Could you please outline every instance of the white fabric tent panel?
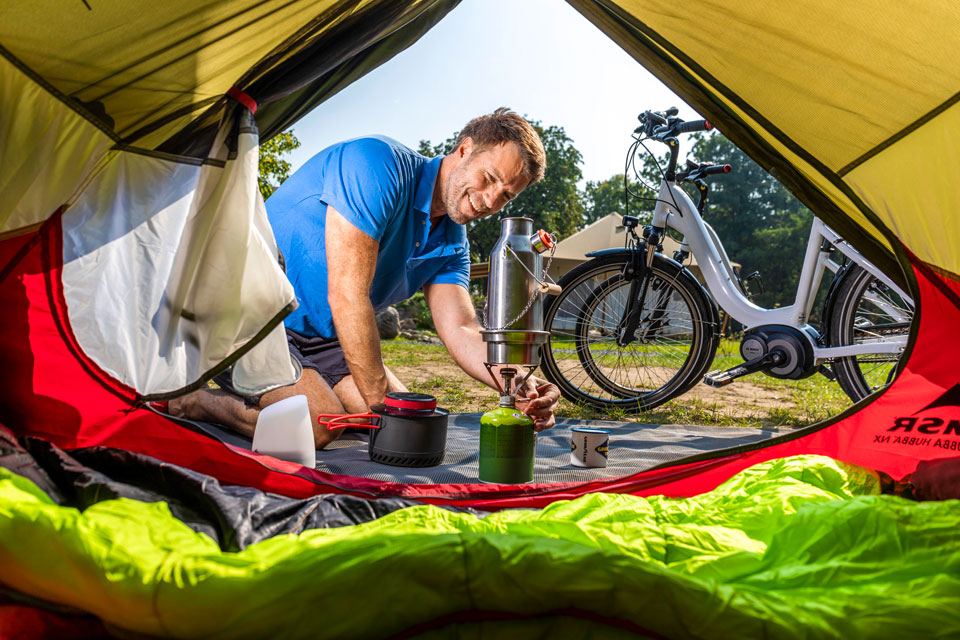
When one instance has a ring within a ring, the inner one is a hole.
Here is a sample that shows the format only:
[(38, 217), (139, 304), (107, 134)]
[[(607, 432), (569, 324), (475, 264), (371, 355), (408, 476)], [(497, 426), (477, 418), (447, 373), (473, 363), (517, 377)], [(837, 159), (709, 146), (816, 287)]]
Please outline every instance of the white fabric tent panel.
[[(296, 307), (294, 291), (279, 265), (279, 252), (258, 187), (258, 137), (249, 113), (243, 112), (235, 159), (228, 162), (222, 171), (208, 165), (202, 169), (184, 233), (177, 241), (177, 255), (168, 283), (165, 304), (160, 311), (169, 314), (165, 340), (161, 340), (161, 349), (170, 348), (183, 339), (198, 346), (201, 354), (198, 366), (188, 361), (191, 377), (197, 377), (255, 340), (272, 321), (278, 323), (264, 345), (260, 345), (241, 359), (234, 371), (234, 380), (240, 389), (253, 394), (294, 382), (300, 373), (292, 363), (279, 317)], [(225, 134), (235, 128), (229, 120), (222, 128), (211, 155), (226, 155)]]
[[(244, 346), (293, 300), (292, 288), (277, 264), (275, 244), (260, 199), (244, 194), (250, 171), (235, 171), (250, 160), (248, 140), (246, 158), (228, 163), (227, 170), (212, 166), (198, 167), (131, 153), (121, 153), (90, 184), (63, 217), (64, 261), (62, 279), (71, 326), (83, 351), (110, 375), (144, 395), (177, 391), (190, 384)], [(244, 387), (252, 392), (292, 382), (296, 378), (280, 325), (270, 334), (264, 344), (249, 354), (252, 366), (242, 366)], [(256, 165), (256, 146), (253, 142), (253, 161)]]
[(92, 183), (63, 217), (63, 259), (62, 282), (72, 329), (83, 351), (103, 369), (121, 382), (141, 392), (177, 389), (187, 384), (188, 345), (184, 340), (173, 349), (161, 350), (158, 328), (155, 322), (164, 300), (166, 287), (176, 254), (176, 242), (183, 233), (201, 167), (125, 153), (120, 155)]

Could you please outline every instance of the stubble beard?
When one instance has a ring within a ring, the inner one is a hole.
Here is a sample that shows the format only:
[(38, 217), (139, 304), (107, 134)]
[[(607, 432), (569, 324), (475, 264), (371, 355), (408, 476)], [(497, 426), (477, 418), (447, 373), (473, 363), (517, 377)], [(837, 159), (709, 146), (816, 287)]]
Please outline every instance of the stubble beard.
[(448, 218), (456, 224), (465, 225), (478, 218), (466, 215), (460, 211), (459, 206), (463, 199), (467, 197), (465, 182), (462, 178), (464, 172), (460, 166), (453, 171), (448, 180), (443, 199)]

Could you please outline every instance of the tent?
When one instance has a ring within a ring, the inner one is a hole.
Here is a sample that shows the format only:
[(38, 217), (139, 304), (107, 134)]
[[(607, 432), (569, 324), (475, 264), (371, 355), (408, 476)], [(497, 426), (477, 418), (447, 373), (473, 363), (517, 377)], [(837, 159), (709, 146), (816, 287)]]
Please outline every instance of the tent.
[[(555, 281), (574, 268), (588, 260), (585, 254), (605, 249), (625, 246), (626, 235), (625, 228), (622, 224), (622, 214), (612, 212), (593, 222), (584, 228), (558, 242), (549, 264), (548, 275)], [(486, 278), (489, 273), (489, 262), (471, 264), (471, 278)], [(662, 239), (663, 254), (670, 256), (680, 248), (680, 243), (668, 236)], [(695, 258), (691, 254), (684, 263), (698, 279), (702, 276)], [(734, 268), (739, 269), (740, 265), (734, 261)]]
[[(625, 228), (622, 224), (622, 215), (614, 212), (599, 219), (582, 229), (557, 243), (548, 274), (556, 281), (564, 274), (589, 259), (585, 257), (587, 253), (614, 247), (625, 247)], [(664, 255), (671, 256), (680, 248), (680, 243), (667, 235), (662, 242)], [(699, 279), (701, 274), (695, 258), (691, 254), (683, 264)], [(740, 265), (734, 262), (733, 266), (738, 269)]]
[[(257, 143), (281, 131), (317, 104), (409, 45), (457, 5), (454, 0), (379, 0), (171, 2), (132, 6), (115, 0), (86, 1), (54, 6), (17, 2), (0, 10), (0, 276), (0, 352), (6, 376), (0, 418), (21, 448), (40, 438), (63, 470), (82, 452), (141, 455), (211, 476), (221, 482), (304, 500), (323, 495), (410, 499), (461, 508), (542, 507), (551, 527), (529, 522), (516, 529), (508, 515), (484, 528), (463, 520), (449, 527), (443, 510), (424, 506), (399, 549), (451, 543), (443, 571), (465, 561), (468, 549), (487, 549), (516, 571), (502, 582), (523, 586), (495, 597), (464, 597), (451, 609), (425, 607), (390, 624), (393, 633), (456, 613), (476, 631), (491, 615), (504, 631), (553, 624), (574, 636), (581, 627), (559, 621), (630, 622), (655, 634), (696, 636), (679, 613), (651, 616), (643, 626), (629, 607), (602, 608), (610, 581), (544, 573), (550, 584), (582, 585), (554, 603), (529, 598), (541, 563), (558, 563), (584, 539), (614, 535), (626, 517), (618, 512), (584, 530), (591, 510), (620, 497), (642, 512), (641, 496), (722, 496), (728, 484), (791, 455), (823, 454), (848, 465), (833, 473), (822, 466), (798, 476), (854, 475), (853, 464), (901, 478), (922, 461), (960, 454), (959, 343), (953, 329), (960, 321), (960, 225), (951, 222), (960, 197), (954, 183), (960, 167), (960, 70), (953, 55), (960, 32), (960, 9), (949, 3), (737, 3), (569, 0), (570, 4), (692, 105), (881, 268), (907, 283), (918, 305), (905, 366), (892, 385), (833, 420), (757, 445), (717, 451), (626, 477), (574, 486), (459, 487), (455, 493), (427, 495), (374, 480), (333, 477), (234, 447), (149, 410), (146, 404), (197, 388), (233, 363), (237, 387), (259, 392), (294, 378), (278, 325), (296, 302), (277, 262), (276, 248), (256, 186)], [(128, 559), (152, 539), (149, 529), (128, 535), (120, 521), (153, 521), (118, 497), (76, 514), (39, 489), (54, 471), (45, 466), (28, 480), (4, 474), (1, 583), (21, 595), (94, 613), (113, 625), (152, 634), (186, 635), (201, 622), (189, 602), (229, 601), (239, 591), (176, 592), (216, 573), (232, 585), (249, 577), (229, 556), (215, 570), (198, 561), (205, 543), (174, 563), (169, 551), (189, 538), (176, 524), (156, 524), (170, 544), (150, 548), (149, 585), (133, 565), (83, 542), (117, 535), (105, 548)], [(708, 542), (699, 537), (707, 581), (695, 589), (719, 594), (718, 607), (698, 609), (701, 623), (724, 623), (724, 596), (751, 602), (746, 636), (807, 628), (814, 608), (788, 611), (727, 583)], [(922, 575), (936, 612), (925, 618), (957, 633), (956, 558), (944, 555), (923, 573), (898, 576), (894, 588)], [(956, 549), (956, 519), (947, 508), (910, 520), (897, 505), (880, 520), (905, 522), (900, 540), (926, 528), (940, 533), (924, 542)], [(376, 582), (372, 563), (389, 561), (373, 542), (353, 548), (337, 576), (356, 589)], [(618, 577), (633, 575), (629, 544), (598, 551)], [(895, 626), (846, 627), (851, 609), (816, 622), (819, 636), (840, 628), (863, 634)], [(454, 588), (424, 575), (406, 598), (420, 604)], [(632, 598), (668, 584), (664, 568), (649, 569), (650, 580), (625, 587)], [(252, 559), (275, 585), (297, 567)], [(264, 542), (279, 557), (291, 557), (295, 546), (279, 535)], [(65, 574), (50, 574), (44, 550), (61, 549)], [(121, 574), (140, 587), (126, 594), (106, 589)], [(886, 504), (880, 497), (834, 487), (831, 491)], [(172, 609), (155, 616), (162, 592), (173, 595)], [(315, 627), (299, 626), (289, 635), (315, 635)], [(730, 559), (761, 551), (738, 546)], [(598, 556), (586, 554), (580, 568), (596, 566)], [(693, 593), (681, 581), (669, 593)], [(877, 526), (851, 520), (852, 531)], [(758, 540), (742, 532), (724, 540)], [(773, 627), (779, 614), (793, 623)], [(410, 567), (431, 556), (409, 557)]]

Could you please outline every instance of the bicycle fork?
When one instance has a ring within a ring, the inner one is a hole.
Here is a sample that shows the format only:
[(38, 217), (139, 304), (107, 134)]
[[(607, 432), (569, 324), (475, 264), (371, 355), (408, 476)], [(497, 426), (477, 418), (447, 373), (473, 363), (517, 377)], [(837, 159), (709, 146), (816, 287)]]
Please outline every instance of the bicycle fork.
[[(626, 265), (624, 276), (631, 282), (627, 298), (628, 303), (617, 329), (617, 345), (621, 347), (627, 346), (636, 339), (636, 333), (639, 328), (652, 273), (651, 269), (660, 232), (653, 228), (646, 243), (632, 251), (632, 260)], [(658, 300), (650, 319), (650, 323), (641, 338), (641, 342), (647, 342), (651, 336), (655, 336), (662, 325), (665, 311), (664, 305)]]

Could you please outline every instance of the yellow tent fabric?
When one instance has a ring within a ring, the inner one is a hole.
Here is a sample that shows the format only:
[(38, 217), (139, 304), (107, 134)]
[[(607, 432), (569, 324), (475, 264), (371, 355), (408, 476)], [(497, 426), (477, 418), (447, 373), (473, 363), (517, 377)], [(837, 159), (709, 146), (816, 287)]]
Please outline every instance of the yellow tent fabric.
[[(274, 133), (292, 122), (308, 105), (317, 103), (410, 44), (456, 4), (456, 0), (420, 0), (398, 3), (387, 0), (215, 0), (131, 3), (120, 0), (81, 0), (60, 6), (18, 1), (0, 6), (0, 218), (0, 239), (28, 234), (50, 219), (63, 227), (62, 275), (70, 323), (80, 348), (101, 369), (136, 391), (143, 401), (183, 394), (232, 364), (234, 383), (254, 394), (296, 380), (280, 322), (297, 304), (282, 270), (256, 182), (258, 122)], [(20, 254), (0, 265), (0, 279), (10, 273)], [(112, 313), (97, 315), (105, 304)]]
[[(801, 196), (842, 233), (862, 247), (866, 241), (891, 249), (899, 242), (924, 261), (956, 276), (960, 271), (960, 226), (953, 220), (960, 203), (955, 177), (960, 175), (960, 92), (960, 65), (955, 54), (960, 44), (960, 5), (949, 3), (863, 1), (846, 3), (804, 0), (788, 3), (695, 1), (691, 2), (570, 0), (571, 4), (660, 77)], [(858, 244), (851, 220), (868, 234)]]
[[(879, 266), (892, 274), (907, 264), (903, 247), (939, 272), (959, 279), (960, 227), (953, 218), (960, 205), (956, 176), (960, 174), (960, 67), (955, 54), (960, 44), (960, 5), (949, 3), (801, 0), (792, 3), (641, 0), (567, 0), (572, 5), (716, 125)], [(0, 9), (0, 204), (0, 237), (26, 233), (56, 213), (83, 201), (85, 190), (124, 154), (136, 153), (178, 163), (223, 167), (236, 160), (236, 133), (242, 106), (225, 95), (232, 87), (247, 93), (260, 105), (255, 117), (263, 139), (292, 124), (297, 117), (411, 43), (456, 5), (457, 0), (266, 0), (184, 0), (132, 4), (118, 0), (82, 0), (61, 5), (14, 0)], [(231, 320), (211, 331), (199, 326), (201, 365), (176, 379), (196, 386), (269, 332), (293, 300), (271, 293), (256, 311), (262, 331), (239, 330)], [(209, 270), (199, 244), (179, 261), (196, 273)], [(185, 281), (181, 299), (204, 299), (196, 283)], [(254, 241), (269, 249), (270, 239), (253, 223)], [(253, 197), (240, 215), (258, 221)], [(169, 247), (143, 248), (142, 260), (150, 261), (150, 251), (169, 252)], [(132, 294), (120, 289), (106, 293), (119, 300)], [(262, 296), (254, 290), (243, 295), (251, 300)], [(225, 244), (217, 254), (233, 255)]]
[[(0, 43), (16, 59), (65, 96), (87, 107), (93, 114), (106, 113), (117, 137), (148, 148), (193, 117), (195, 110), (221, 98), (232, 85), (242, 82), (245, 86), (254, 80), (249, 72), (256, 67), (262, 74), (318, 39), (329, 37), (359, 20), (368, 20), (372, 11), (383, 11), (383, 0), (267, 0), (178, 0), (133, 4), (119, 0), (88, 0), (55, 5), (38, 5), (32, 2), (5, 3), (0, 22)], [(383, 27), (385, 35), (417, 15), (430, 0), (397, 3)], [(143, 137), (137, 133), (175, 114), (181, 116)]]

